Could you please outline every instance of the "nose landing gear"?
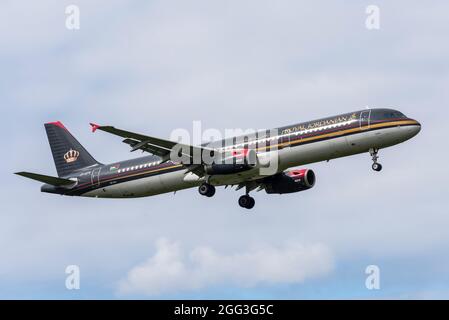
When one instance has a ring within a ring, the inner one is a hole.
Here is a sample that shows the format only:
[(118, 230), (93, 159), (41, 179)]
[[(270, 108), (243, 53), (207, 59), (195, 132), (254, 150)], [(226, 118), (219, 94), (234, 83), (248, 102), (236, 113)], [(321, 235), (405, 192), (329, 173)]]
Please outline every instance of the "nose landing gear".
[(382, 169), (382, 165), (379, 163), (377, 161), (379, 157), (378, 156), (378, 149), (374, 148), (371, 148), (369, 151), (373, 161), (372, 168), (375, 171), (380, 172)]

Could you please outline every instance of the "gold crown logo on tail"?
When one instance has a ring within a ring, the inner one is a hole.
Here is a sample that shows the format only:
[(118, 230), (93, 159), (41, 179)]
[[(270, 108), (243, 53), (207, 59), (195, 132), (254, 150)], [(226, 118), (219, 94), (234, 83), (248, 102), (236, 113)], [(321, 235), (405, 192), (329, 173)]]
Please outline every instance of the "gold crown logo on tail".
[(79, 155), (79, 152), (75, 150), (70, 149), (67, 153), (64, 154), (64, 159), (66, 163), (70, 163), (74, 162), (78, 159)]

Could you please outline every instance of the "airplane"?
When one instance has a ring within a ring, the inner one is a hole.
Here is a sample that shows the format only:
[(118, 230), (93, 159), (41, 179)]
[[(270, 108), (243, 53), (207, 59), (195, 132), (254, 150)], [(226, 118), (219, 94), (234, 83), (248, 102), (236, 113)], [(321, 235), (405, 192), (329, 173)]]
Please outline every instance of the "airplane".
[(131, 198), (151, 196), (196, 187), (202, 196), (213, 197), (218, 186), (236, 186), (237, 190), (245, 188), (245, 193), (237, 200), (241, 208), (252, 209), (256, 202), (249, 192), (265, 190), (267, 194), (285, 194), (303, 191), (313, 188), (316, 182), (314, 170), (294, 167), (369, 152), (372, 158), (372, 169), (378, 172), (382, 170), (382, 166), (378, 161), (378, 150), (401, 143), (417, 135), (421, 129), (421, 123), (394, 109), (367, 108), (367, 109), (269, 130), (261, 130), (254, 133), (195, 146), (136, 133), (109, 126), (104, 126), (91, 123), (92, 132), (99, 130), (124, 138), (123, 142), (131, 146), (131, 151), (141, 150), (151, 155), (138, 158), (106, 164), (99, 163), (89, 153), (70, 133), (60, 121), (44, 124), (57, 171), (58, 177), (26, 172), (16, 172), (17, 175), (43, 182), (41, 192), (71, 196), (77, 196), (101, 198)]

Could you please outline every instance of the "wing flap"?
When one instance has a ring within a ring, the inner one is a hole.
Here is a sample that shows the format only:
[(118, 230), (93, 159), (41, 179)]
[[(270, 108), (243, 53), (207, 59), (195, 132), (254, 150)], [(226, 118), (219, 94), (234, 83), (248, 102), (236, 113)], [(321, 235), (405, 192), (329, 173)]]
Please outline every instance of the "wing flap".
[(133, 152), (137, 150), (141, 150), (152, 154), (161, 157), (165, 157), (170, 153), (171, 149), (156, 145), (147, 140), (141, 141), (129, 138), (125, 138), (122, 142), (127, 144), (131, 146), (131, 152)]

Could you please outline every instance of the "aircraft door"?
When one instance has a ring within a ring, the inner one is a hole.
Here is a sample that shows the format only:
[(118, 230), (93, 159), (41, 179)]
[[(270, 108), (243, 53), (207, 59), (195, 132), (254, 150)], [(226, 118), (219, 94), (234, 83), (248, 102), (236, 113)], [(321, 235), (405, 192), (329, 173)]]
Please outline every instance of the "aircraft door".
[(370, 120), (371, 108), (370, 110), (366, 110), (361, 112), (360, 115), (360, 129), (365, 130), (369, 129), (370, 125)]
[(92, 185), (94, 186), (98, 186), (100, 183), (100, 176), (101, 168), (97, 168), (92, 170), (91, 179)]

